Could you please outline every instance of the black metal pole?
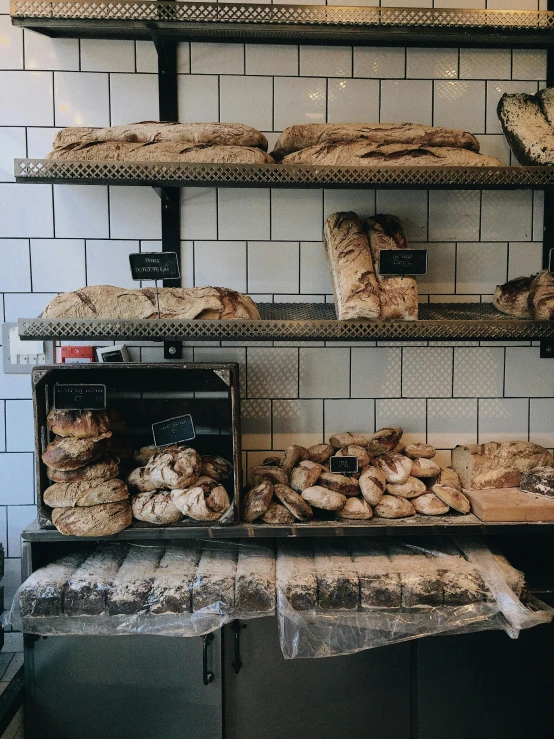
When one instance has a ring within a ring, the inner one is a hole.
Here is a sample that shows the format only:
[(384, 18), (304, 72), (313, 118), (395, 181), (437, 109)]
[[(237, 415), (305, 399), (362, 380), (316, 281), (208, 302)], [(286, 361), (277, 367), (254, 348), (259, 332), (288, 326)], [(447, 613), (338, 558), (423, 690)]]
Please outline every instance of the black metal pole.
[[(549, 259), (550, 251), (554, 246), (554, 190), (547, 188), (544, 192), (544, 212), (543, 235), (542, 267), (547, 269), (549, 265)], [(547, 48), (546, 54), (547, 56), (546, 87), (554, 86), (554, 49), (550, 44)], [(542, 341), (540, 347), (540, 356), (544, 358), (554, 358), (554, 341)], [(554, 10), (554, 0), (548, 0), (547, 9)]]

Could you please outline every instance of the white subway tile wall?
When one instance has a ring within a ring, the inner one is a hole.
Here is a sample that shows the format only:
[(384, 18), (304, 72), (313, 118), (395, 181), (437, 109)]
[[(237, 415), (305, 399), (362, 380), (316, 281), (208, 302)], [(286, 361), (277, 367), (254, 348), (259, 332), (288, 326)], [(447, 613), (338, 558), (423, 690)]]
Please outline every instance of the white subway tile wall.
[[(55, 293), (87, 284), (112, 283), (132, 287), (127, 261), (129, 252), (160, 249), (160, 200), (150, 188), (20, 185), (13, 182), (13, 157), (44, 157), (58, 127), (111, 125), (158, 117), (157, 58), (151, 42), (52, 39), (10, 26), (7, 2), (0, 3), (0, 198), (3, 206), (0, 230), (0, 317), (10, 320), (39, 314)], [(186, 361), (239, 361), (241, 370), (243, 448), (249, 465), (293, 442), (313, 445), (339, 430), (370, 432), (385, 424), (403, 425), (408, 438), (437, 445), (441, 463), (449, 463), (451, 448), (459, 443), (524, 437), (553, 448), (554, 378), (550, 361), (540, 359), (538, 346), (467, 342), (401, 345), (388, 343), (248, 345), (236, 342), (187, 343)], [(478, 302), (489, 299), (497, 283), (541, 268), (542, 193), (524, 192), (432, 192), (345, 190), (281, 190), (185, 188), (181, 191), (183, 285), (217, 284), (248, 292), (256, 300), (332, 302), (331, 285), (321, 240), (323, 217), (337, 210), (354, 210), (364, 218), (381, 211), (398, 215), (410, 242), (429, 251), (429, 274), (418, 281), (422, 302)], [(479, 136), (483, 152), (514, 164), (496, 118), (495, 105), (503, 92), (533, 92), (545, 85), (545, 53), (533, 50), (441, 49), (182, 43), (179, 50), (179, 120), (243, 122), (263, 130), (272, 144), (285, 126), (297, 123), (356, 121), (407, 121), (464, 128)], [(34, 518), (33, 443), (29, 377), (0, 374), (0, 539), (7, 548), (11, 590), (17, 581), (20, 530)], [(162, 347), (145, 345), (132, 348), (135, 359), (162, 361)], [(537, 8), (537, 0), (488, 0), (488, 7)], [(485, 0), (435, 0), (435, 7), (486, 7)], [(405, 0), (383, 0), (382, 5), (406, 5)], [(411, 6), (430, 7), (433, 0), (411, 2)]]

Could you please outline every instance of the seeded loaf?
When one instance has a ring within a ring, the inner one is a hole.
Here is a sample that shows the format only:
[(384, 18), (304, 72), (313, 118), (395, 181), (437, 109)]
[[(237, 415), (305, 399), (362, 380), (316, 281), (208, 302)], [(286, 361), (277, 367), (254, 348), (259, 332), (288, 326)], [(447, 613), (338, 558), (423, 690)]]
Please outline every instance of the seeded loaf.
[[(135, 319), (154, 319), (158, 318), (156, 292), (154, 288), (128, 289), (105, 285), (85, 287), (73, 292), (63, 293), (52, 300), (46, 307), (43, 313), (44, 318)], [(259, 312), (251, 299), (227, 288), (207, 287), (192, 288), (159, 288), (160, 317), (167, 319), (219, 319), (223, 320), (242, 319), (260, 319)]]
[(444, 599), (444, 594), (441, 576), (433, 560), (422, 552), (414, 551), (407, 547), (400, 544), (394, 544), (387, 542), (386, 547), (387, 554), (391, 560), (391, 570), (400, 574), (402, 589), (402, 607), (406, 609), (436, 607), (443, 605)]
[(272, 153), (273, 157), (278, 160), (293, 152), (323, 144), (333, 144), (351, 142), (361, 142), (380, 145), (393, 144), (424, 145), (436, 147), (445, 146), (468, 149), (479, 153), (479, 142), (472, 134), (459, 130), (408, 123), (358, 123), (336, 124), (328, 123), (326, 124), (299, 124), (287, 127), (280, 136)]
[(82, 551), (66, 555), (34, 572), (25, 582), (19, 593), (19, 609), (22, 617), (46, 617), (61, 616), (63, 611), (63, 595), (66, 584), (85, 558), (86, 554)]
[(397, 609), (401, 607), (401, 586), (400, 575), (392, 570), (392, 564), (381, 541), (357, 538), (352, 541), (351, 549), (353, 562), (357, 569), (359, 583), (360, 605), (363, 610), (378, 608)]
[(112, 586), (107, 592), (107, 611), (109, 615), (131, 615), (147, 610), (150, 592), (153, 579), (161, 559), (163, 552), (162, 547), (140, 546), (130, 546), (127, 555), (113, 580)]
[(192, 611), (197, 612), (202, 610), (218, 613), (227, 613), (234, 608), (235, 590), (235, 581), (237, 570), (237, 552), (223, 549), (205, 549), (202, 554), (192, 586)]
[(491, 594), (480, 573), (466, 560), (458, 549), (446, 538), (439, 543), (430, 542), (430, 549), (439, 550), (443, 556), (439, 556), (435, 560), (442, 582), (444, 601), (445, 606), (455, 607), (468, 605), (485, 601), (491, 598)]
[(324, 227), (324, 242), (327, 261), (330, 273), (337, 317), (340, 320), (358, 319), (362, 318), (377, 319), (380, 314), (379, 289), (367, 236), (364, 232), (361, 221), (355, 213), (351, 212), (333, 213), (326, 219)]
[(471, 489), (502, 488), (519, 486), (521, 479), (521, 473), (542, 466), (554, 466), (554, 459), (550, 453), (539, 445), (523, 441), (512, 442), (490, 442), (483, 444), (471, 444), (455, 447), (452, 453), (452, 467), (460, 477), (463, 489)]
[(195, 546), (168, 546), (155, 573), (149, 596), (150, 612), (154, 614), (169, 613), (186, 613), (191, 611), (191, 593), (192, 585), (201, 554), (201, 549)]
[(257, 147), (265, 151), (267, 150), (267, 139), (262, 133), (251, 127), (244, 124), (222, 123), (185, 123), (150, 121), (102, 128), (78, 127), (63, 129), (56, 134), (53, 144), (54, 148), (64, 147), (71, 144), (81, 144), (95, 142), (111, 142), (115, 141), (133, 143), (152, 143), (169, 142), (203, 144), (214, 144), (236, 146), (248, 146)]
[(302, 541), (279, 541), (276, 568), (277, 589), (278, 597), (284, 597), (288, 604), (293, 610), (302, 611), (314, 610), (317, 605), (317, 578), (313, 552), (310, 542)]
[(83, 507), (57, 507), (52, 510), (52, 522), (63, 535), (90, 537), (110, 536), (128, 527), (132, 522), (132, 513), (131, 506), (128, 500)]
[(377, 279), (379, 284), (380, 314), (382, 319), (416, 320), (418, 316), (418, 292), (416, 280), (412, 277), (407, 276), (401, 277), (379, 275), (379, 255), (382, 250), (400, 250), (409, 249), (399, 220), (396, 216), (380, 214), (366, 220), (365, 224), (372, 256), (377, 272)]
[(317, 579), (318, 597), (318, 607), (324, 610), (356, 610), (358, 606), (358, 597), (359, 585), (357, 569), (351, 558), (346, 542), (337, 542), (336, 544), (318, 543), (314, 544), (314, 560)]
[(66, 586), (64, 594), (64, 611), (66, 615), (99, 615), (105, 611), (107, 593), (127, 553), (127, 546), (121, 543), (100, 544), (96, 549), (70, 577)]
[(57, 483), (47, 488), (43, 494), (43, 500), (45, 504), (51, 507), (91, 506), (106, 503), (112, 503), (128, 499), (129, 493), (126, 485), (122, 480), (117, 479), (67, 483)]
[(275, 597), (276, 579), (275, 556), (271, 550), (251, 549), (247, 547), (242, 547), (238, 554), (235, 583), (235, 610), (240, 614), (269, 612), (275, 608)]
[(500, 120), (504, 134), (512, 151), (520, 164), (529, 166), (538, 165), (549, 165), (554, 163), (554, 129), (548, 122), (535, 95), (525, 93), (505, 94), (500, 99), (497, 108), (497, 115)]

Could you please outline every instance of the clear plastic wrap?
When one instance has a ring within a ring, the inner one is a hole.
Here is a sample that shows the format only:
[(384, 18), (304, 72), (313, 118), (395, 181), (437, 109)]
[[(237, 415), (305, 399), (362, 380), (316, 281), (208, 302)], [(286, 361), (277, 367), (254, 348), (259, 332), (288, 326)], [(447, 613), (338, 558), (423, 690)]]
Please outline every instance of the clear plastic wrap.
[(277, 557), (277, 609), (281, 647), (285, 658), (311, 658), (343, 655), (393, 643), (439, 634), (459, 634), (492, 629), (503, 629), (511, 638), (517, 638), (520, 630), (552, 621), (553, 609), (524, 592), (523, 574), (511, 567), (505, 558), (492, 552), (481, 540), (469, 538), (454, 540), (447, 537), (435, 537), (427, 540), (411, 538), (403, 542), (393, 539), (356, 539), (328, 542), (280, 542)]
[(238, 618), (249, 619), (275, 614), (275, 556), (271, 548), (248, 544), (195, 541), (186, 544), (150, 545), (114, 543), (101, 544), (92, 550), (81, 549), (65, 556), (36, 571), (18, 588), (7, 620), (13, 627), (26, 633), (41, 635), (107, 635), (144, 634), (187, 637), (207, 634)]

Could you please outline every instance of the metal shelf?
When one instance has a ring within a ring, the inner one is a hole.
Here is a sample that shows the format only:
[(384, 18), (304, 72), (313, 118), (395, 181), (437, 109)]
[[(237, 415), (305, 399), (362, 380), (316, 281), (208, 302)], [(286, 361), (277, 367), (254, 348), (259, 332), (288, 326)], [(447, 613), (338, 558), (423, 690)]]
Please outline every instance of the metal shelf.
[(361, 188), (392, 189), (399, 187), (406, 189), (537, 189), (554, 188), (554, 166), (514, 167), (382, 167), (263, 164), (163, 163), (50, 160), (43, 159), (15, 159), (15, 181), (23, 183), (73, 184), (171, 187), (192, 186), (298, 188)]
[[(136, 522), (118, 534), (108, 537), (98, 537), (113, 540), (135, 541), (139, 540), (212, 539), (224, 539), (305, 537), (434, 535), (521, 534), (551, 533), (554, 529), (554, 522), (482, 522), (472, 514), (464, 515), (451, 515), (436, 517), (418, 515), (408, 518), (395, 520), (375, 518), (368, 521), (319, 521), (293, 525), (247, 524), (243, 523), (227, 526), (181, 526), (177, 524), (158, 526)], [(35, 542), (90, 541), (90, 537), (65, 536), (53, 528), (40, 528), (35, 522), (22, 532), (23, 541)]]
[(89, 0), (66, 0), (47, 2), (43, 0), (12, 0), (10, 9), (13, 24), (55, 37), (132, 39), (165, 38), (188, 40), (216, 40), (220, 42), (363, 44), (429, 46), (546, 47), (554, 42), (554, 13), (547, 11), (534, 11), (410, 8), (388, 8), (349, 6), (244, 4), (208, 2), (175, 2), (143, 0), (119, 0), (115, 3)]
[(315, 303), (258, 303), (262, 320), (148, 320), (64, 319), (21, 318), (18, 322), (20, 338), (26, 340), (231, 340), (251, 341), (292, 340), (404, 340), (529, 340), (554, 339), (554, 322), (512, 319), (497, 311), (490, 303), (476, 304), (422, 304), (419, 308), (419, 321), (375, 321), (369, 320), (337, 321), (333, 304)]

